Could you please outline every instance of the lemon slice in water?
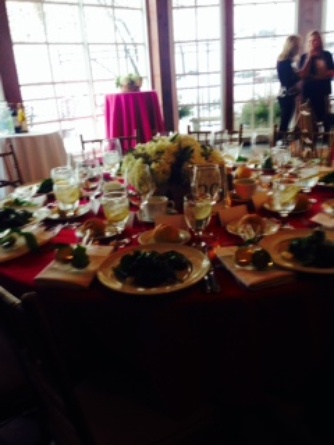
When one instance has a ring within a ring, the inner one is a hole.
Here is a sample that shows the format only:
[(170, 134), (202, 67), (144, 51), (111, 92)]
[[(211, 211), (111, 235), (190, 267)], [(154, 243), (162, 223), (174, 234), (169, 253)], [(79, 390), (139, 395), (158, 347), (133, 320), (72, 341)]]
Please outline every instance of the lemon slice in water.
[(203, 220), (207, 218), (211, 215), (212, 210), (212, 206), (210, 202), (199, 202), (201, 203), (196, 203), (196, 207), (194, 212), (196, 220)]
[(287, 203), (296, 199), (297, 195), (300, 192), (301, 188), (295, 185), (291, 185), (283, 191), (281, 193), (281, 199), (280, 199), (282, 204)]

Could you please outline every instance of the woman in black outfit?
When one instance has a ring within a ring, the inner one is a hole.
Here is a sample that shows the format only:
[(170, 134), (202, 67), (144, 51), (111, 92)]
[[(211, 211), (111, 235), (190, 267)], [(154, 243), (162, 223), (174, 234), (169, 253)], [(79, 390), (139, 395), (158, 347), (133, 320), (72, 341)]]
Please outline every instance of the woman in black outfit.
[(308, 51), (301, 56), (300, 67), (303, 67), (308, 59), (311, 59), (311, 64), (309, 74), (304, 81), (302, 91), (303, 101), (309, 100), (311, 106), (316, 118), (316, 122), (322, 122), (324, 127), (325, 132), (330, 132), (329, 97), (331, 93), (331, 80), (333, 76), (333, 72), (334, 66), (332, 54), (330, 52), (323, 49), (323, 42), (320, 33), (317, 31), (312, 31), (308, 34), (307, 39)]
[(296, 106), (296, 98), (299, 93), (298, 83), (302, 77), (303, 78), (309, 74), (310, 64), (309, 58), (306, 58), (303, 68), (299, 70), (296, 69), (296, 59), (300, 49), (301, 39), (299, 35), (289, 35), (286, 40), (281, 54), (279, 55), (277, 63), (277, 71), (280, 84), (280, 90), (278, 98), (281, 114), (280, 131), (284, 132), (288, 131), (289, 124), (295, 112)]

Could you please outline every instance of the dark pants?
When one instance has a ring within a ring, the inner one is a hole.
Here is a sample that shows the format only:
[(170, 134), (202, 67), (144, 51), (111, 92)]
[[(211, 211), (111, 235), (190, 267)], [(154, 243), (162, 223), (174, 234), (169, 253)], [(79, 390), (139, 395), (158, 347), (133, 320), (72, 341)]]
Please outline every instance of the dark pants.
[(287, 95), (287, 96), (278, 98), (281, 114), (281, 120), (280, 124), (279, 131), (284, 132), (288, 131), (289, 124), (294, 114), (296, 106), (296, 96), (291, 96)]
[(319, 95), (314, 92), (314, 94), (310, 94), (308, 98), (313, 111), (315, 116), (316, 122), (322, 122), (324, 127), (324, 132), (329, 132), (330, 130), (331, 123), (330, 121), (330, 117), (328, 107), (328, 96)]

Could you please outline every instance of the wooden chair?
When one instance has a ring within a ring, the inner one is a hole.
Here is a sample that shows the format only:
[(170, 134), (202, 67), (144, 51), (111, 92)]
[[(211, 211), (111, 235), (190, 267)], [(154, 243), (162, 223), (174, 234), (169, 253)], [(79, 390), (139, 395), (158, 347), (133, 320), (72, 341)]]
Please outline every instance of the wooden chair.
[(239, 143), (240, 145), (243, 141), (243, 124), (240, 124), (238, 129), (236, 130), (227, 130), (229, 137), (230, 141), (235, 141)]
[[(102, 157), (102, 143), (108, 138), (85, 139), (80, 134), (80, 138), (82, 149), (82, 156), (83, 158), (91, 155), (93, 157), (98, 157), (98, 158)], [(120, 136), (116, 138), (119, 139), (122, 149), (123, 154), (125, 154), (132, 149), (139, 143), (138, 136), (134, 135), (135, 136)]]
[(95, 329), (100, 330), (102, 314), (89, 311), (87, 319), (83, 316), (87, 301), (82, 291), (49, 289), (42, 294), (30, 293), (23, 295), (21, 299), (0, 290), (0, 306), (5, 307), (8, 324), (17, 337), (24, 360), (32, 382), (38, 393), (43, 404), (52, 435), (56, 443), (64, 445), (122, 445), (126, 444), (141, 445), (198, 445), (212, 442), (211, 435), (222, 421), (221, 414), (208, 405), (200, 409), (196, 409), (182, 418), (169, 417), (152, 399), (146, 380), (138, 369), (134, 369), (120, 358), (106, 352), (100, 342), (95, 342), (91, 323), (96, 323)]
[(187, 127), (187, 133), (192, 136), (196, 139), (202, 144), (206, 145), (210, 145), (212, 132), (208, 130), (209, 131), (201, 131), (191, 130), (191, 126), (189, 124)]
[(0, 179), (0, 187), (10, 187), (14, 188), (19, 186), (23, 184), (23, 181), (21, 173), (13, 146), (11, 142), (7, 142), (2, 152), (0, 152), (0, 159), (2, 163), (3, 171), (7, 176), (7, 178)]
[(239, 129), (237, 130), (230, 130), (226, 129), (217, 131), (214, 132), (213, 137), (213, 145), (214, 147), (219, 149), (223, 149), (223, 144), (229, 142), (236, 142), (240, 145), (243, 141), (243, 124), (240, 124)]

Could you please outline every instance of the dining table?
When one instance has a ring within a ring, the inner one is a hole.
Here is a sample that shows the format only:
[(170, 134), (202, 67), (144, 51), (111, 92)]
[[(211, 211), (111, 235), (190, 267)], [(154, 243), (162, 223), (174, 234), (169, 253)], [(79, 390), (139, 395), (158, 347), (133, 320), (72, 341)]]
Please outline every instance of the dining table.
[(111, 94), (106, 95), (105, 100), (105, 112), (106, 134), (107, 138), (116, 138), (120, 136), (137, 136), (139, 142), (144, 143), (150, 141), (156, 134), (165, 132), (165, 126), (157, 91), (140, 91), (138, 92), (131, 92)]
[(51, 168), (59, 166), (66, 165), (67, 161), (67, 155), (62, 137), (59, 131), (39, 130), (30, 130), (29, 132), (23, 133), (0, 135), (0, 150), (4, 149), (6, 143), (12, 143), (24, 184), (39, 181), (49, 177)]
[[(333, 326), (334, 306), (334, 274), (324, 274), (295, 272), (291, 281), (254, 290), (244, 286), (214, 257), (215, 271), (221, 290), (217, 293), (205, 293), (202, 280), (173, 292), (164, 292), (151, 295), (122, 293), (106, 286), (97, 278), (86, 288), (63, 287), (39, 285), (34, 278), (55, 258), (55, 246), (64, 243), (78, 243), (78, 224), (93, 217), (104, 218), (101, 210), (96, 215), (88, 212), (76, 220), (60, 225), (55, 237), (36, 252), (30, 252), (20, 257), (0, 264), (0, 281), (2, 286), (19, 296), (28, 291), (41, 292), (44, 301), (59, 323), (70, 323), (70, 329), (80, 329), (81, 336), (94, 343), (107, 354), (121, 356), (133, 368), (144, 374), (166, 410), (174, 413), (183, 412), (198, 402), (222, 400), (248, 405), (269, 393), (295, 393), (305, 391), (333, 351), (334, 330)], [(303, 212), (289, 215), (288, 221), (295, 230), (303, 228), (313, 229), (319, 226), (310, 219), (319, 212), (323, 202), (333, 197), (334, 189), (317, 185), (308, 196), (312, 205)], [(227, 231), (216, 214), (212, 218), (207, 230), (213, 253), (218, 247), (242, 245), (240, 237)], [(127, 226), (121, 237), (131, 239), (131, 246), (138, 246), (138, 235), (153, 228), (152, 223), (139, 221), (137, 211), (132, 210), (132, 224)], [(263, 207), (256, 212), (263, 217), (272, 218), (273, 213)]]

